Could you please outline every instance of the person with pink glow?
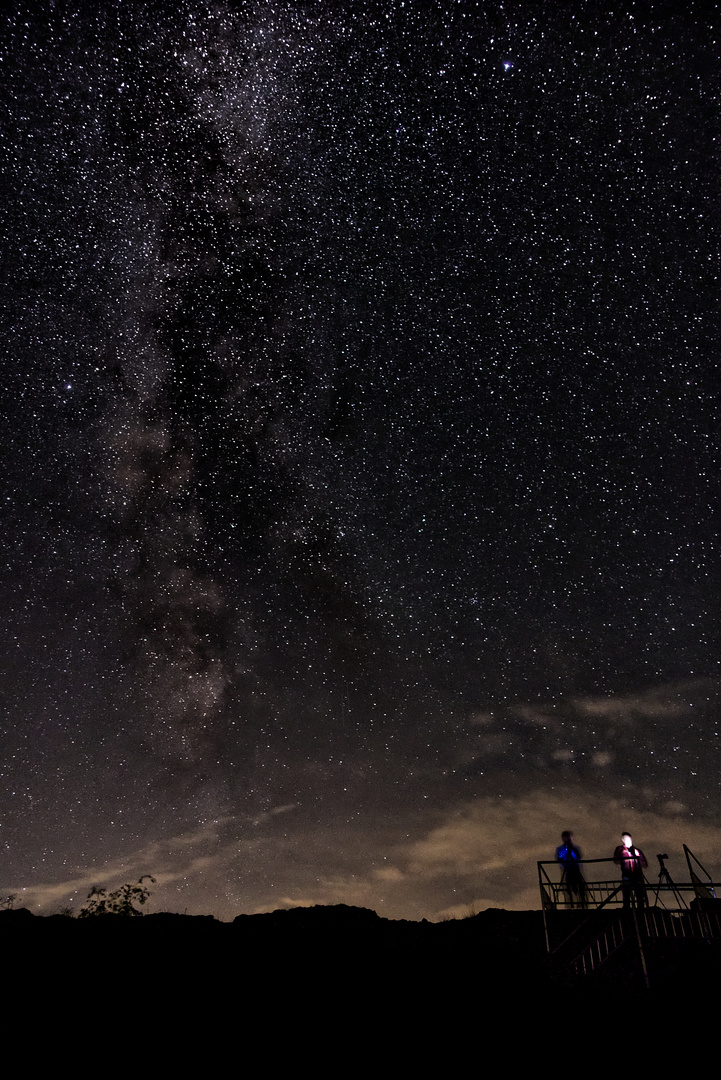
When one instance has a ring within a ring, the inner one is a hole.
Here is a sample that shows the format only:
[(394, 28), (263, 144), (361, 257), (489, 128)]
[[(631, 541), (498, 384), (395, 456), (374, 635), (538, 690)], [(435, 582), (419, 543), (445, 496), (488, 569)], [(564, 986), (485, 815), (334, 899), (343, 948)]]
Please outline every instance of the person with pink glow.
[(643, 907), (647, 905), (646, 888), (644, 872), (648, 865), (645, 855), (641, 850), (634, 846), (631, 834), (626, 831), (621, 836), (622, 843), (616, 847), (613, 858), (615, 863), (621, 867), (623, 899), (624, 908), (629, 908), (633, 901), (637, 907)]

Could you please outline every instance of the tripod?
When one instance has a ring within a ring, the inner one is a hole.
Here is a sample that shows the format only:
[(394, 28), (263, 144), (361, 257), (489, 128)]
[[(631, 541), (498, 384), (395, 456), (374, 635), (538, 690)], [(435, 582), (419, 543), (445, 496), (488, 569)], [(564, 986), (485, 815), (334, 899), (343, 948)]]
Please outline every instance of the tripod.
[(687, 904), (673, 881), (669, 872), (665, 865), (665, 860), (669, 858), (668, 854), (657, 854), (660, 866), (657, 885), (654, 894), (654, 906), (657, 906), (659, 901), (659, 894), (662, 889), (671, 891), (676, 900), (678, 907), (686, 908)]

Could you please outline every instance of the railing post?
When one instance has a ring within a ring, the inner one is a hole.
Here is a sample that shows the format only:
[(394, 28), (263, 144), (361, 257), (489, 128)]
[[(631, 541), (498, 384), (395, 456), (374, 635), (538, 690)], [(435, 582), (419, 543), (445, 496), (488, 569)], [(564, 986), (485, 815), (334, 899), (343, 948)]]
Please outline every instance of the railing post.
[(549, 955), (551, 951), (549, 934), (546, 911), (547, 906), (543, 899), (545, 890), (543, 884), (542, 873), (545, 874), (545, 870), (542, 869), (542, 861), (538, 861), (537, 865), (539, 882), (539, 889), (541, 893), (542, 901), (542, 908), (545, 938), (546, 942), (547, 952)]
[(633, 919), (636, 936), (641, 964), (642, 971), (645, 983), (646, 989), (650, 989), (650, 984), (646, 961), (642, 941), (638, 919), (636, 906), (634, 905), (631, 910), (632, 910)]

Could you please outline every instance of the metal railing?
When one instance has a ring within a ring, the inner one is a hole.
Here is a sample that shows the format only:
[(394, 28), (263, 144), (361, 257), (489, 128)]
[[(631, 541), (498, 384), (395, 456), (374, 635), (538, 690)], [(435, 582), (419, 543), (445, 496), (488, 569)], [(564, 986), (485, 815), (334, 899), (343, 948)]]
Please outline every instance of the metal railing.
[[(593, 880), (587, 868), (611, 865), (616, 869), (612, 859), (584, 860), (574, 865), (580, 869), (572, 878), (566, 874), (565, 868), (556, 860), (538, 861), (539, 885), (543, 910), (552, 910), (596, 908), (606, 905), (619, 888), (619, 880)], [(553, 868), (553, 878), (547, 868)], [(620, 896), (618, 903), (623, 902)]]
[[(613, 880), (606, 879), (594, 880), (587, 868), (604, 867), (611, 863), (617, 871), (612, 859), (583, 860), (575, 865), (581, 870), (572, 877), (567, 875), (564, 867), (556, 860), (539, 861), (537, 865), (542, 908), (546, 910), (596, 909), (608, 906), (629, 906), (617, 877)], [(716, 897), (716, 889), (721, 890), (721, 885), (709, 881), (703, 882), (694, 876), (691, 883), (677, 884), (662, 872), (657, 883), (650, 882), (644, 875), (643, 884), (633, 889), (645, 896), (645, 903), (638, 903), (639, 907), (661, 906), (669, 910), (682, 910), (688, 908), (688, 902), (696, 898), (704, 900)], [(554, 878), (549, 872), (548, 868), (553, 868)]]
[(683, 910), (679, 911), (670, 911), (657, 908), (633, 909), (631, 919), (626, 915), (620, 915), (604, 929), (566, 964), (568, 972), (574, 976), (594, 974), (626, 941), (636, 941), (641, 971), (648, 986), (648, 977), (644, 945), (659, 940), (693, 941), (706, 943), (721, 942), (721, 915), (717, 912)]
[(629, 925), (624, 919), (618, 919), (609, 926), (592, 942), (588, 945), (569, 963), (568, 968), (572, 975), (590, 975), (626, 942), (634, 934), (629, 932)]

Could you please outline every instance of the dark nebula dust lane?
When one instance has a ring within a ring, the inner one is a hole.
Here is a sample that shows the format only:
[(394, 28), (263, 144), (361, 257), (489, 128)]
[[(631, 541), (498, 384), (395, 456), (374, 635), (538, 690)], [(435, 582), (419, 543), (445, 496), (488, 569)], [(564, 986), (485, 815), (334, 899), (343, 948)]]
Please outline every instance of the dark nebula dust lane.
[(39, 912), (82, 901), (90, 887), (155, 874), (155, 909), (235, 914), (298, 903), (358, 902), (395, 917), (435, 917), (485, 906), (535, 907), (535, 865), (570, 827), (587, 855), (610, 855), (624, 827), (647, 849), (680, 851), (685, 841), (721, 876), (719, 685), (718, 80), (714, 5), (619, 4), (600, 12), (570, 4), (372, 2), (59, 4), (16, 4), (0, 35), (2, 214), (2, 572), (2, 887)]

